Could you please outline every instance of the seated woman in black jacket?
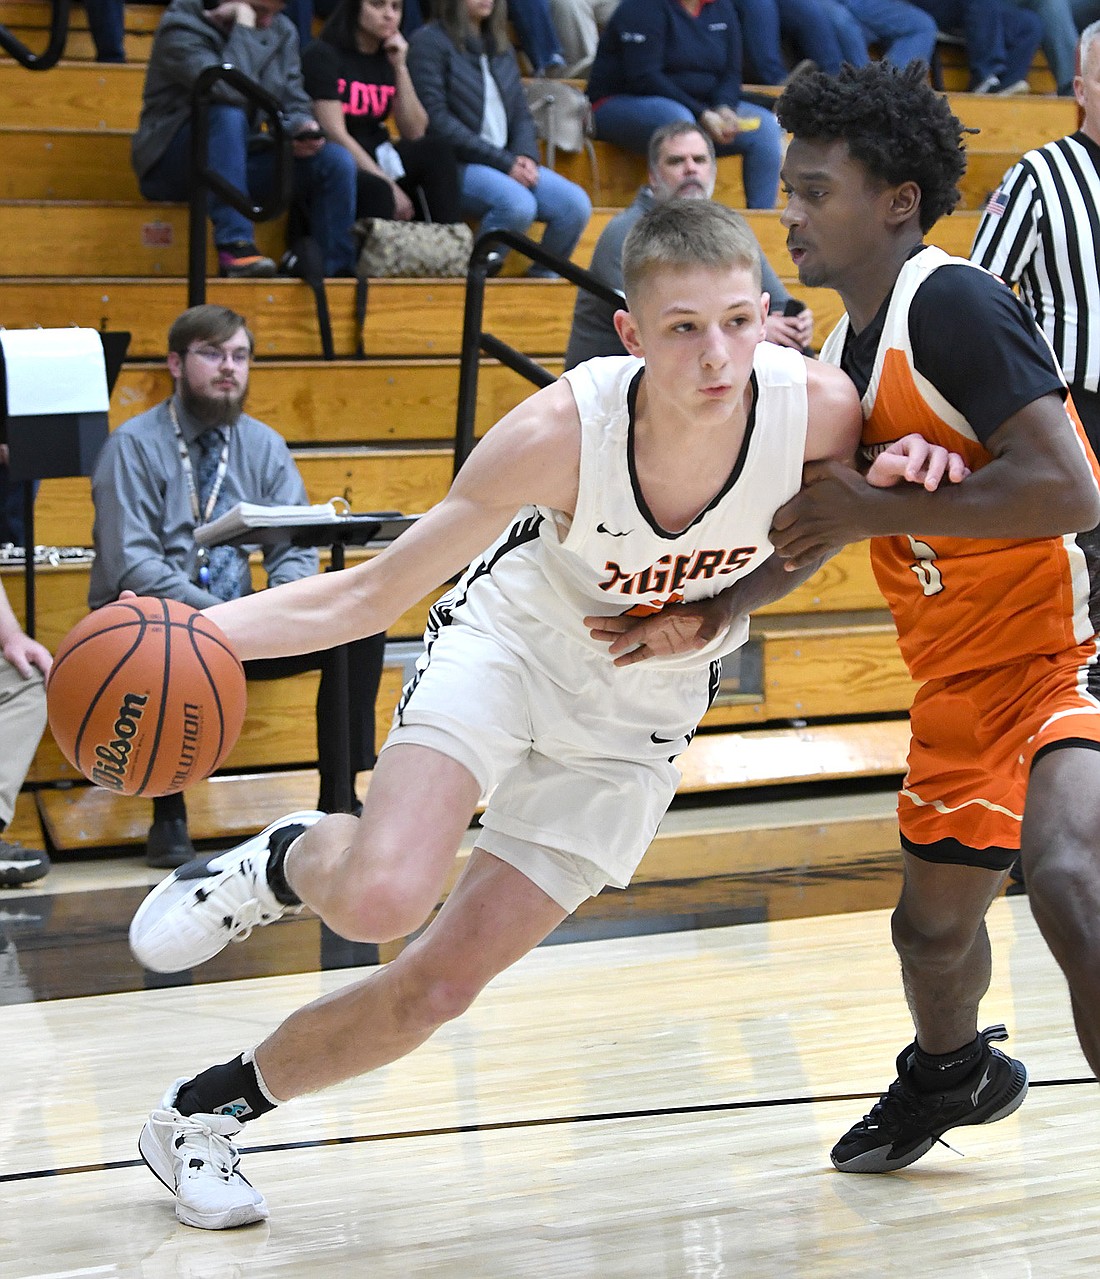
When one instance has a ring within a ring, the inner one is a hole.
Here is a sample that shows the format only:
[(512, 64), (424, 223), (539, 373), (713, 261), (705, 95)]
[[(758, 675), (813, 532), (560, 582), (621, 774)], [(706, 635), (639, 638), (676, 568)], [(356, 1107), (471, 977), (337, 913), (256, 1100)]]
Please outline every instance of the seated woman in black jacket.
[[(357, 216), (454, 222), (461, 220), (457, 164), (453, 149), (442, 136), (428, 134), (428, 116), (416, 94), (406, 66), (407, 43), (400, 32), (403, 0), (341, 0), (319, 35), (303, 52), (302, 63), (306, 90), (312, 100), (314, 114), (330, 140), (345, 147), (355, 159), (358, 172)], [(400, 139), (394, 143), (385, 122), (392, 114)]]
[[(568, 260), (589, 219), (592, 206), (584, 189), (540, 164), (534, 124), (523, 89), (516, 55), (506, 37), (505, 0), (432, 0), (435, 19), (419, 29), (410, 41), (409, 70), (430, 121), (430, 133), (450, 141), (460, 161), (460, 185), (463, 213), (480, 221), (480, 231), (508, 229), (524, 234), (537, 218), (547, 225), (540, 243), (550, 252)], [(528, 275), (554, 274), (543, 267), (530, 267)]]

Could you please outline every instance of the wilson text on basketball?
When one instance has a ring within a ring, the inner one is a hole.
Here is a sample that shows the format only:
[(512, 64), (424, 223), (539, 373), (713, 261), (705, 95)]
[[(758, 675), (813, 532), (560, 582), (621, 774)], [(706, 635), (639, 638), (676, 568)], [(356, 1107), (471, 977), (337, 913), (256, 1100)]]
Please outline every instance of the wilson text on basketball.
[(113, 726), (113, 739), (108, 743), (95, 746), (96, 762), (93, 766), (90, 779), (95, 783), (109, 789), (122, 790), (132, 746), (132, 739), (136, 733), (148, 699), (147, 695), (126, 693), (123, 698), (118, 715)]

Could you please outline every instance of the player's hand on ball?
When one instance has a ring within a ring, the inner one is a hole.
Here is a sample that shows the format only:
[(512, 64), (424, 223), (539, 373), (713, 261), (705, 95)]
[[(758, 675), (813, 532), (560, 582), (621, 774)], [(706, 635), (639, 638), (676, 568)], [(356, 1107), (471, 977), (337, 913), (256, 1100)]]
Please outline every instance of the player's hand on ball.
[(609, 652), (616, 666), (626, 666), (657, 656), (669, 656), (701, 650), (729, 625), (729, 611), (725, 601), (717, 597), (713, 599), (668, 605), (658, 613), (642, 618), (626, 615), (585, 617), (584, 623), (593, 639), (609, 645)]

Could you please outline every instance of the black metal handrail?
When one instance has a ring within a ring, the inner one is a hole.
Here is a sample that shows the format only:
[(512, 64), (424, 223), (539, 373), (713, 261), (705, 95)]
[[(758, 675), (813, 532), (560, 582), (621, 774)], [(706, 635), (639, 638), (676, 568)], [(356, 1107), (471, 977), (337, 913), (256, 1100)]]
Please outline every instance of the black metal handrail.
[[(253, 222), (270, 220), (284, 212), (290, 202), (292, 178), (292, 143), (278, 100), (237, 68), (228, 63), (206, 68), (197, 78), (192, 93), (192, 123), (190, 168), (188, 306), (202, 305), (206, 294), (207, 194), (212, 191)], [(255, 204), (249, 194), (241, 191), (209, 166), (207, 155), (209, 115), (214, 85), (225, 82), (266, 115), (276, 162), (275, 178), (271, 195), (262, 204)]]
[(40, 54), (35, 54), (5, 27), (0, 23), (0, 47), (28, 69), (39, 71), (47, 70), (55, 66), (62, 56), (68, 35), (71, 0), (52, 0), (49, 38), (46, 49)]
[(557, 379), (545, 367), (495, 336), (482, 330), (485, 285), (489, 274), (489, 254), (501, 246), (518, 251), (532, 261), (547, 268), (618, 309), (624, 305), (624, 297), (590, 272), (548, 252), (539, 244), (516, 232), (498, 229), (479, 236), (473, 247), (467, 275), (454, 448), (454, 473), (458, 472), (474, 446), (474, 438), (479, 360), (482, 353), (492, 357), (539, 387), (550, 385)]

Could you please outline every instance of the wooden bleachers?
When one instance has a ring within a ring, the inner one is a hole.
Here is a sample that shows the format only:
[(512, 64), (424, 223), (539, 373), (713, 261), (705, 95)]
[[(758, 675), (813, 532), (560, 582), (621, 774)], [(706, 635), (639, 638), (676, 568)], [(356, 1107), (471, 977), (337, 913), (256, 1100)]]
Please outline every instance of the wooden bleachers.
[[(46, 47), (50, 25), (50, 5), (39, 0), (0, 0), (0, 22), (33, 52), (40, 52)], [(145, 63), (148, 58), (153, 36), (163, 11), (162, 6), (154, 4), (127, 5), (124, 14), (124, 49), (128, 62)], [(74, 5), (70, 11), (69, 32), (63, 56), (66, 61), (94, 61), (95, 51), (86, 12), (82, 6)]]
[[(744, 680), (724, 689), (684, 759), (684, 803), (706, 795), (708, 804), (672, 814), (642, 872), (648, 879), (726, 873), (749, 860), (766, 867), (838, 860), (895, 846), (890, 806), (878, 789), (904, 767), (905, 710), (912, 691), (862, 547), (848, 548), (794, 594), (754, 617)], [(162, 362), (165, 331), (185, 304), (186, 210), (141, 201), (129, 163), (129, 132), (136, 122), (144, 67), (107, 67), (73, 60), (48, 73), (49, 99), (41, 76), (0, 63), (0, 316), (8, 325), (74, 323), (133, 332), (130, 358), (112, 398), (113, 426), (159, 401), (170, 389)], [(339, 360), (322, 365), (312, 294), (298, 280), (210, 281), (208, 296), (246, 313), (259, 340), (249, 408), (290, 440), (313, 501), (343, 495), (356, 507), (421, 510), (448, 485), (464, 286), (460, 281), (373, 281), (363, 360), (355, 360), (354, 284), (330, 281), (329, 300)], [(250, 688), (248, 724), (224, 772), (188, 796), (197, 838), (230, 838), (257, 828), (274, 812), (314, 804), (318, 777), (311, 766), (315, 675)], [(962, 209), (935, 229), (931, 238), (954, 253), (967, 253), (982, 202), (1021, 151), (1075, 128), (1075, 104), (1055, 98), (981, 99), (959, 94), (950, 100), (964, 122), (974, 128)], [(148, 818), (147, 802), (119, 800), (84, 785), (56, 786), (78, 780), (47, 737), (29, 779), (41, 789), (20, 798), (17, 834), (41, 821), (55, 846), (64, 851), (142, 843)], [(565, 283), (499, 279), (488, 285), (485, 327), (557, 370), (568, 332), (575, 291)], [(42, 485), (36, 511), (39, 540), (73, 546), (90, 542), (91, 511), (88, 480), (49, 480)], [(645, 179), (643, 161), (598, 143), (598, 207), (575, 258), (586, 264), (599, 231)], [(38, 600), (39, 635), (52, 645), (85, 610), (87, 565), (43, 569)], [(871, 793), (855, 811), (833, 812), (821, 796), (761, 811), (740, 798), (762, 787), (801, 786), (842, 777), (867, 783)], [(793, 278), (777, 213), (757, 210), (748, 215), (772, 263), (815, 311), (819, 341), (840, 315), (840, 302), (831, 291), (804, 289)], [(387, 722), (424, 618), (427, 600), (395, 626), (378, 713)], [(530, 390), (515, 374), (485, 361), (480, 388), (477, 429), (481, 432)], [(45, 7), (25, 0), (0, 0), (0, 21), (32, 33)], [(139, 61), (160, 9), (127, 13), (128, 51)], [(739, 161), (723, 161), (717, 196), (743, 206)], [(562, 170), (592, 188), (586, 157), (562, 157)], [(258, 227), (260, 245), (278, 257), (281, 226)], [(77, 25), (68, 48), (74, 60), (88, 57), (87, 35)], [(959, 88), (958, 63), (950, 57), (944, 63), (947, 88)], [(4, 583), (19, 607), (21, 575), (8, 571)]]

